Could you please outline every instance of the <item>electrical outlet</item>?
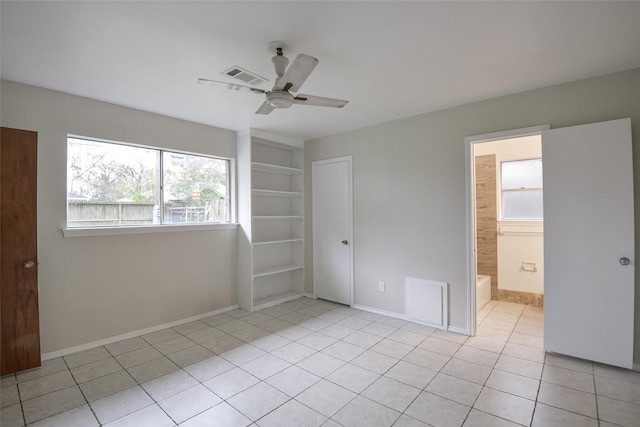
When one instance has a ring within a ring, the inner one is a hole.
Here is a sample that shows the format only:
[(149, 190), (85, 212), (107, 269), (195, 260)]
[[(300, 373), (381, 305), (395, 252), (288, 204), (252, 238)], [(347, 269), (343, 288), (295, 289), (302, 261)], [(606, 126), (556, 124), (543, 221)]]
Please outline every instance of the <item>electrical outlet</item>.
[(385, 292), (385, 282), (381, 281), (379, 281), (378, 286), (378, 290), (381, 292)]

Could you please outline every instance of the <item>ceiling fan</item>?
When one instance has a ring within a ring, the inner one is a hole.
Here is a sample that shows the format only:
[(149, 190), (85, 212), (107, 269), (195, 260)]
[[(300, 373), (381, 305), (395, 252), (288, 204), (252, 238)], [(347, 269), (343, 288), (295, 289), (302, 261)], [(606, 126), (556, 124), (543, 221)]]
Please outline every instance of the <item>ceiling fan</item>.
[(288, 58), (283, 55), (283, 47), (279, 45), (276, 49), (276, 54), (272, 59), (277, 77), (273, 88), (269, 91), (250, 86), (199, 78), (198, 83), (204, 85), (224, 87), (233, 90), (239, 90), (266, 95), (266, 99), (256, 112), (256, 114), (268, 114), (275, 109), (290, 108), (293, 104), (328, 107), (342, 108), (350, 101), (303, 94), (294, 94), (290, 92), (297, 92), (319, 62), (317, 58), (304, 54), (299, 54), (290, 66)]

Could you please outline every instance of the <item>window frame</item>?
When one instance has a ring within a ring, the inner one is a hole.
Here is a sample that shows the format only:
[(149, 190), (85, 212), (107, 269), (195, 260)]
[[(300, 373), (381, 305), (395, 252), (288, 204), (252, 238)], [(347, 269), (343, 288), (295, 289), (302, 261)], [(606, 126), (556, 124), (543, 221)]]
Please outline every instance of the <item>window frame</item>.
[(527, 157), (523, 158), (517, 158), (499, 161), (499, 177), (497, 185), (498, 189), (499, 209), (498, 221), (503, 222), (543, 222), (545, 217), (539, 218), (504, 218), (504, 198), (503, 196), (504, 192), (544, 191), (542, 187), (530, 187), (515, 189), (503, 189), (503, 180), (502, 165), (505, 163), (510, 163), (537, 160), (543, 161), (542, 157)]
[[(66, 134), (66, 169), (65, 178), (68, 179), (68, 147), (69, 139), (78, 139), (108, 144), (156, 151), (160, 159), (160, 181), (155, 183), (160, 187), (160, 197), (159, 201), (161, 220), (161, 224), (129, 225), (102, 225), (86, 227), (68, 227), (68, 210), (67, 183), (65, 183), (65, 224), (61, 230), (64, 237), (72, 237), (141, 234), (173, 232), (237, 229), (237, 218), (236, 177), (235, 158), (193, 152), (147, 145), (89, 137), (73, 134)], [(227, 162), (227, 194), (229, 206), (229, 222), (174, 223), (164, 223), (165, 216), (164, 209), (164, 176), (163, 153), (171, 153), (222, 160)]]

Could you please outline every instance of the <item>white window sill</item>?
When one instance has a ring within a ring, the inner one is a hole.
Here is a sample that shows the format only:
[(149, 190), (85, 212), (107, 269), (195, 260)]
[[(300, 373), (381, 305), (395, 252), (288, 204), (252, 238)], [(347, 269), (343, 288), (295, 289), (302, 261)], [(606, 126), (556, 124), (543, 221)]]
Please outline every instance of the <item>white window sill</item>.
[(503, 235), (524, 234), (542, 234), (544, 229), (543, 220), (499, 220), (497, 224), (499, 234)]
[(155, 233), (178, 232), (206, 231), (230, 229), (237, 229), (238, 223), (225, 223), (223, 224), (191, 224), (169, 225), (161, 225), (121, 227), (104, 227), (84, 228), (74, 227), (72, 228), (66, 227), (61, 230), (65, 238), (74, 237), (104, 236), (138, 234), (150, 234)]

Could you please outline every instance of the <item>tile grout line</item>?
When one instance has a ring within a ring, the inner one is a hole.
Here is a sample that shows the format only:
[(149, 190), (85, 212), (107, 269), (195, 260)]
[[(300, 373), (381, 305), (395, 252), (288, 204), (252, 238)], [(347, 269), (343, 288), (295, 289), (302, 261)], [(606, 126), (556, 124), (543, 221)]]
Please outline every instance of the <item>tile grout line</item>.
[[(433, 378), (421, 389), (417, 389), (421, 391), (411, 400), (411, 401), (405, 408), (403, 411), (398, 411), (388, 406), (378, 402), (375, 402), (386, 407), (399, 413), (398, 417), (394, 420), (394, 424), (402, 415), (413, 418), (406, 414), (406, 410), (416, 401), (422, 392), (424, 392), (429, 383), (433, 380)], [(361, 394), (380, 378), (378, 377), (373, 383), (368, 386), (361, 392), (356, 395), (353, 399), (345, 404), (340, 410), (336, 411), (336, 414), (343, 408), (345, 407), (357, 397), (363, 395)], [(399, 359), (390, 367), (381, 374), (378, 373), (379, 377), (384, 377), (384, 374), (390, 371), (394, 367), (400, 363), (403, 359)], [(424, 339), (420, 341), (420, 343), (414, 346), (412, 351), (414, 350), (436, 331), (434, 330), (429, 333)], [(372, 349), (377, 343), (367, 349), (368, 350), (373, 351), (379, 354), (383, 354)], [(378, 343), (389, 337), (390, 333), (387, 337), (383, 337)], [(365, 396), (361, 396), (364, 398), (370, 400)], [(396, 331), (400, 330), (399, 327)], [(369, 369), (363, 368), (361, 368), (367, 370)], [(377, 374), (377, 371), (373, 373)], [(411, 353), (410, 351), (407, 355)], [(390, 339), (394, 341), (396, 340)], [(370, 371), (368, 372), (372, 372), (374, 371)], [(351, 362), (346, 362), (349, 363)]]
[(17, 377), (17, 374), (13, 374), (15, 375), (16, 383), (16, 387), (18, 395), (21, 412), (24, 425), (25, 426), (27, 426), (25, 410), (24, 409), (24, 403), (21, 397), (21, 393)]
[[(96, 413), (95, 413), (94, 409), (89, 402), (84, 392), (77, 381), (70, 368), (65, 358), (63, 356), (62, 359), (69, 372), (77, 386), (87, 405), (92, 414), (99, 426), (102, 426), (102, 424), (98, 418)], [(105, 349), (108, 353), (108, 348), (107, 350), (105, 346)]]
[(595, 402), (596, 418), (598, 421), (598, 425), (600, 425), (600, 415), (599, 411), (598, 394), (598, 390), (596, 381), (595, 366), (593, 362), (591, 364), (591, 371), (593, 378), (594, 396)]
[[(482, 385), (482, 388), (474, 400), (474, 401), (470, 406), (470, 408), (462, 424), (463, 426), (466, 421), (470, 415), (472, 410), (475, 409), (474, 406), (480, 396), (480, 395), (485, 387), (491, 389), (492, 388), (485, 385), (493, 372), (498, 361), (502, 355), (506, 346), (509, 341), (508, 338), (501, 350), (498, 357), (491, 368), (491, 371), (487, 378)], [(483, 320), (487, 318), (494, 310), (497, 305), (497, 303), (487, 314)], [(511, 422), (511, 420), (506, 420), (506, 419), (493, 414), (488, 414), (494, 416), (495, 416), (501, 419)], [(487, 412), (476, 409), (477, 410), (484, 413), (488, 413)], [(518, 317), (518, 321), (516, 321), (516, 325), (520, 318), (521, 314)], [(510, 333), (509, 337), (512, 335)], [(533, 420), (533, 413), (532, 418)]]
[[(125, 372), (135, 381), (136, 385), (120, 391), (118, 393), (124, 391), (129, 390), (135, 387), (139, 387), (151, 400), (153, 403), (144, 407), (137, 409), (130, 413), (122, 415), (122, 416), (108, 422), (110, 423), (122, 418), (123, 418), (136, 412), (154, 405), (158, 406), (160, 410), (161, 410), (173, 421), (175, 425), (179, 425), (173, 419), (159, 404), (149, 393), (135, 377), (129, 373), (129, 372), (109, 349), (105, 346), (106, 351), (108, 352), (121, 367), (124, 372)], [(103, 424), (98, 418), (98, 420), (101, 427)], [(163, 356), (173, 362), (173, 361), (163, 354)], [(155, 348), (150, 343), (149, 345), (153, 348)], [(93, 412), (93, 407), (89, 404), (92, 409)], [(146, 342), (142, 337), (141, 339)], [(109, 395), (112, 396), (116, 393)], [(120, 354), (126, 354), (125, 352)]]

